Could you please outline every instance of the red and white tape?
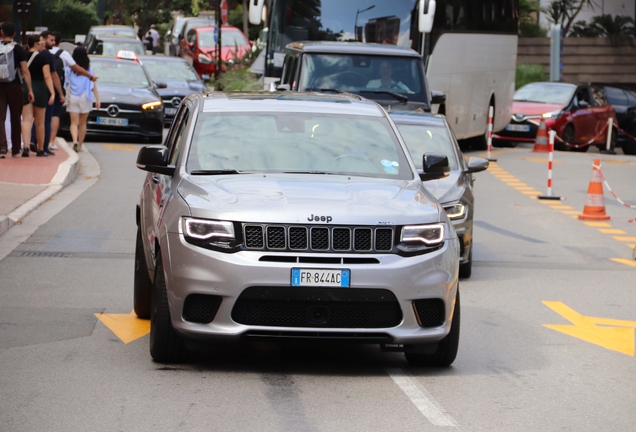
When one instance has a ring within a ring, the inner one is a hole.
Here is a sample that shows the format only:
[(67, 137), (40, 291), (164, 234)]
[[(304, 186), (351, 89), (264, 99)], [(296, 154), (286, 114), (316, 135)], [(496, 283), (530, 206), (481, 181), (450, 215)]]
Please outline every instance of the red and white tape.
[(608, 126), (608, 123), (606, 123), (602, 130), (593, 138), (591, 139), (587, 142), (582, 144), (572, 144), (565, 141), (560, 137), (556, 135), (556, 139), (565, 145), (569, 147), (576, 148), (580, 148), (585, 147), (591, 145), (605, 132)]
[(599, 164), (599, 166), (594, 165), (593, 167), (597, 169), (603, 181), (603, 182), (613, 197), (622, 205), (628, 208), (632, 209), (636, 209), (636, 205), (631, 205), (626, 203), (617, 196), (611, 188), (604, 175)]

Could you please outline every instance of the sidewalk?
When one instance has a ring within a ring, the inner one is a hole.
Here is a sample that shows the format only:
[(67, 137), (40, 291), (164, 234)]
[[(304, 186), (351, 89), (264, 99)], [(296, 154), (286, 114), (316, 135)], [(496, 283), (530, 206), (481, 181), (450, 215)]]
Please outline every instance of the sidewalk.
[(14, 225), (19, 224), (22, 219), (76, 179), (79, 172), (79, 157), (68, 145), (64, 139), (57, 138), (58, 149), (54, 156), (44, 157), (37, 157), (32, 153), (29, 158), (8, 156), (4, 159), (0, 159), (0, 236)]

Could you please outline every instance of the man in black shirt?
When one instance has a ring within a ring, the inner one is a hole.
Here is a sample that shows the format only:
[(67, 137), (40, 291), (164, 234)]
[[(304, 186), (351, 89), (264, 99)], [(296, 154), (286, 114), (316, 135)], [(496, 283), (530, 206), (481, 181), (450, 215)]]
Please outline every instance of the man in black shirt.
[[(12, 143), (12, 155), (17, 157), (20, 153), (21, 133), (21, 116), (23, 104), (23, 100), (20, 73), (28, 90), (28, 99), (31, 103), (34, 99), (31, 82), (31, 77), (27, 66), (25, 50), (17, 43), (13, 49), (14, 61), (16, 72), (16, 77), (11, 83), (0, 83), (0, 158), (6, 157), (7, 151), (7, 140), (4, 120), (7, 113), (7, 106), (10, 110), (11, 135)], [(15, 34), (15, 28), (13, 24), (9, 22), (4, 22), (0, 24), (0, 34), (3, 44), (7, 44), (14, 43), (13, 38)]]

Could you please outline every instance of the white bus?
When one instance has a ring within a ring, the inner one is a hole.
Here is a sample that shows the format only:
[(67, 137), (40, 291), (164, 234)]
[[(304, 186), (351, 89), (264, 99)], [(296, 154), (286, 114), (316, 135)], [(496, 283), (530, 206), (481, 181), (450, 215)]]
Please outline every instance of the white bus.
[(250, 0), (250, 20), (254, 25), (264, 22), (268, 30), (267, 44), (264, 50), (264, 76), (266, 85), (280, 78), (286, 45), (291, 42), (305, 40), (357, 41), (394, 44), (414, 49), (422, 54), (430, 87), (446, 94), (445, 114), (459, 140), (486, 135), (489, 106), (495, 107), (494, 131), (503, 130), (511, 119), (516, 67), (518, 15), (518, 0)]

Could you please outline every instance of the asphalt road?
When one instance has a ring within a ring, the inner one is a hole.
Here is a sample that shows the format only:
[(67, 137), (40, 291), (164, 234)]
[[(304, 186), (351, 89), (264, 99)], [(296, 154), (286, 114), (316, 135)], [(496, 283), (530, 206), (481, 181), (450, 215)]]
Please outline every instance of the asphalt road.
[(134, 210), (144, 175), (134, 164), (139, 144), (87, 144), (90, 153), (81, 153), (83, 171), (79, 179), (0, 239), (0, 431), (324, 431), (423, 431), (440, 430), (483, 431), (634, 431), (636, 364), (634, 356), (634, 329), (636, 325), (636, 268), (630, 254), (636, 239), (635, 210), (621, 206), (606, 192), (607, 226), (597, 226), (575, 219), (584, 206), (594, 158), (600, 156), (603, 172), (615, 193), (624, 200), (635, 203), (636, 157), (557, 152), (554, 173), (554, 194), (566, 197), (566, 201), (537, 201), (532, 195), (546, 190), (547, 156), (530, 152), (530, 146), (494, 152), (498, 162), (476, 177), (476, 221), (473, 277), (461, 281), (462, 317), (460, 349), (456, 362), (448, 369), (419, 369), (410, 367), (399, 353), (382, 353), (377, 346), (364, 346), (255, 343), (216, 346), (191, 364), (169, 366), (153, 363), (148, 352), (147, 322), (131, 317), (135, 228)]

